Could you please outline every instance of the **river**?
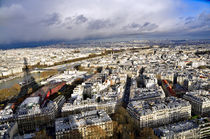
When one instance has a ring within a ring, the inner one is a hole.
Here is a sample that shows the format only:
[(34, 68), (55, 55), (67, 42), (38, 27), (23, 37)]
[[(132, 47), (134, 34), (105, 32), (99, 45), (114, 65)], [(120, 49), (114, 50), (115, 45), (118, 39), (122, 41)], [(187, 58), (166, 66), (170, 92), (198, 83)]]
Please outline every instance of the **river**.
[[(14, 78), (10, 80), (0, 83), (0, 89), (9, 88), (11, 88), (13, 85), (24, 81), (24, 77), (18, 77)], [(32, 76), (35, 80), (40, 78), (40, 72), (33, 72), (35, 73), (31, 73), (28, 77), (29, 80), (31, 77)]]
[[(32, 76), (35, 80), (39, 80), (40, 78), (40, 72), (37, 71), (41, 71), (45, 71), (55, 69), (57, 69), (59, 72), (60, 73), (67, 69), (72, 68), (72, 66), (76, 63), (68, 63), (70, 64), (66, 64), (55, 66), (42, 69), (37, 69), (33, 71), (35, 71), (37, 72), (31, 72), (29, 76), (28, 77), (29, 80)], [(24, 81), (24, 77), (22, 76), (20, 77), (16, 77), (12, 79), (8, 80), (4, 82), (0, 83), (0, 89), (9, 88), (13, 86), (13, 85)]]

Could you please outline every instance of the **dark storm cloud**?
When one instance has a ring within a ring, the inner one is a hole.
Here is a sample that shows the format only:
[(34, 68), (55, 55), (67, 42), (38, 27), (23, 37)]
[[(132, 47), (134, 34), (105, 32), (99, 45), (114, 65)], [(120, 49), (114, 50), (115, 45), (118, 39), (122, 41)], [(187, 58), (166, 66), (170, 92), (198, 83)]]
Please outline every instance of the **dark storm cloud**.
[(202, 12), (204, 13), (202, 13), (196, 17), (189, 17), (185, 19), (186, 28), (190, 31), (196, 30), (194, 31), (199, 31), (199, 32), (203, 30), (204, 31), (210, 30), (210, 13)]
[(128, 25), (128, 27), (136, 29), (138, 29), (142, 26), (141, 25), (136, 23), (132, 23), (131, 25)]
[(68, 28), (68, 30), (73, 28), (73, 27), (78, 25), (78, 26), (87, 22), (88, 21), (88, 17), (87, 19), (84, 15), (80, 15), (76, 16), (66, 17), (63, 22), (62, 25), (66, 27), (67, 30)]
[(79, 24), (84, 23), (88, 20), (84, 15), (80, 15), (75, 18), (76, 24)]
[(49, 26), (59, 24), (61, 23), (61, 17), (58, 13), (54, 13), (52, 14), (47, 16), (46, 19), (42, 20), (41, 22)]
[(146, 22), (143, 26), (142, 24), (141, 30), (147, 31), (151, 31), (159, 27), (158, 26), (158, 25), (152, 23)]
[(195, 18), (193, 17), (188, 17), (186, 18), (185, 19), (185, 24), (188, 24), (192, 23)]
[(93, 30), (97, 30), (105, 28), (113, 27), (115, 25), (109, 21), (111, 20), (103, 20), (100, 19), (96, 20), (90, 21), (88, 25), (88, 29)]
[(151, 23), (147, 22), (146, 21), (143, 25), (135, 23), (133, 23), (130, 25), (124, 27), (126, 30), (133, 29), (137, 31), (141, 31), (139, 32), (146, 31), (151, 31), (158, 28), (158, 25)]
[(145, 27), (151, 24), (149, 22), (145, 22), (147, 23), (144, 23), (142, 27)]

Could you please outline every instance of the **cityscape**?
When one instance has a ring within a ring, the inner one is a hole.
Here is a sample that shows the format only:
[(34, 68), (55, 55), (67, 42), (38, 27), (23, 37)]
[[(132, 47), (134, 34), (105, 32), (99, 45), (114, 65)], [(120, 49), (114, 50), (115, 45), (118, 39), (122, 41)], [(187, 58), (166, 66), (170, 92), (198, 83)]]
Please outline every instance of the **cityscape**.
[[(195, 44), (184, 45), (175, 43), (170, 46), (159, 44), (152, 45), (148, 42), (136, 41), (130, 42), (121, 42), (113, 43), (108, 47), (106, 42), (102, 47), (91, 47), (71, 48), (67, 45), (45, 48), (45, 47), (4, 50), (1, 51), (1, 63), (5, 65), (1, 70), (1, 110), (0, 114), (1, 130), (2, 137), (9, 138), (28, 138), (37, 137), (41, 135), (54, 138), (124, 138), (141, 137), (142, 135), (151, 136), (151, 138), (183, 138), (187, 136), (191, 138), (206, 138), (210, 136), (210, 125), (209, 116), (210, 112), (209, 77), (209, 59), (210, 43), (204, 43), (199, 41)], [(35, 59), (33, 54), (37, 55)], [(43, 53), (47, 51), (47, 55)]]
[(1, 0), (0, 5), (0, 139), (133, 139), (210, 139), (210, 133), (210, 19), (210, 2), (206, 0), (179, 0), (175, 1), (169, 0), (156, 1), (152, 0), (133, 1), (129, 2), (122, 0), (104, 1), (100, 0), (86, 1), (47, 0), (43, 2), (30, 0), (17, 1), (9, 0)]

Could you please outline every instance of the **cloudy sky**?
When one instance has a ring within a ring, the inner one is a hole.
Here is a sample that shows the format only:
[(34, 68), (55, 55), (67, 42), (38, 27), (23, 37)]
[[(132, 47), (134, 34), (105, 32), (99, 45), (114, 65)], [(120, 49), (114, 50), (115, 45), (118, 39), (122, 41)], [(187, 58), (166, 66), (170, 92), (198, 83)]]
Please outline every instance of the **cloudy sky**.
[(70, 41), (79, 39), (110, 38), (118, 36), (122, 36), (139, 35), (139, 39), (147, 37), (148, 38), (152, 37), (157, 38), (160, 36), (176, 39), (194, 38), (210, 38), (210, 0), (0, 0), (0, 44), (4, 44), (20, 42), (45, 41), (54, 40), (66, 40)]

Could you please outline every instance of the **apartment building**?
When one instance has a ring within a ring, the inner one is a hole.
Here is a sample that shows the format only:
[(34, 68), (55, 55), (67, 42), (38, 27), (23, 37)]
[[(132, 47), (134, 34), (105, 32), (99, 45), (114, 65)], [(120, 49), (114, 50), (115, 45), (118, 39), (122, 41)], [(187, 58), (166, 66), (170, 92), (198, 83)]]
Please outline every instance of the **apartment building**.
[(194, 114), (201, 115), (209, 115), (210, 113), (210, 95), (208, 91), (202, 90), (196, 90), (192, 92), (188, 92), (182, 97), (187, 100), (191, 103), (192, 107), (192, 111)]
[(175, 122), (180, 120), (187, 119), (191, 117), (191, 106), (189, 102), (182, 99), (177, 98), (173, 97), (170, 97), (162, 99), (147, 101), (133, 101), (129, 103), (127, 109), (129, 113), (137, 122), (140, 128), (147, 127), (154, 127), (158, 126)]
[(113, 124), (111, 119), (107, 113), (105, 111), (101, 110), (95, 110), (93, 111), (83, 112), (79, 114), (71, 115), (70, 115), (67, 117), (56, 119), (55, 124), (56, 139), (69, 138), (73, 138), (71, 139), (78, 138), (104, 138), (109, 137), (113, 135)]

